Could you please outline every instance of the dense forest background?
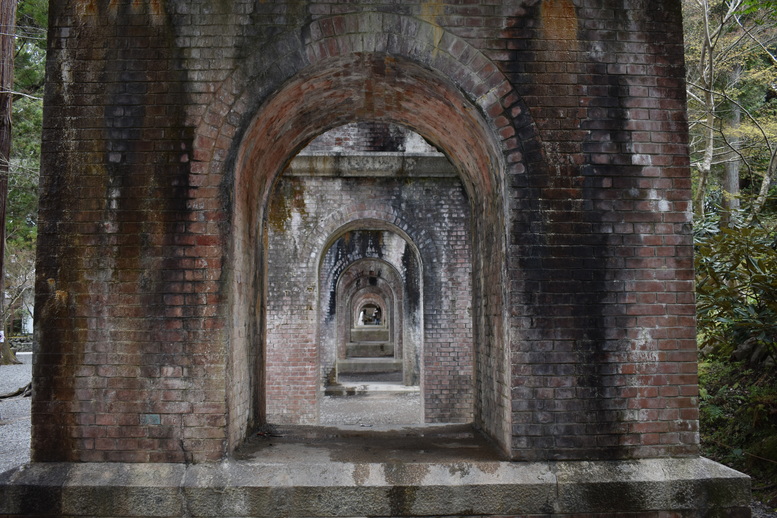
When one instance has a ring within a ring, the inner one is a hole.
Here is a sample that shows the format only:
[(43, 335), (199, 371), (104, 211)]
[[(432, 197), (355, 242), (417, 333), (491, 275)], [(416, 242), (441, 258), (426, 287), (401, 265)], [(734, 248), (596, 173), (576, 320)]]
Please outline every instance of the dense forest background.
[[(777, 276), (777, 100), (777, 0), (682, 0), (685, 27), (688, 111), (694, 191), (694, 234), (696, 247), (697, 297), (701, 423), (701, 436), (704, 454), (753, 476), (755, 493), (771, 507), (777, 507)], [(33, 287), (40, 146), (48, 0), (19, 0), (16, 16), (11, 155), (7, 162), (8, 186), (4, 264), (5, 296), (2, 309), (2, 327), (12, 336), (15, 322), (30, 308)], [(8, 362), (14, 359), (6, 353), (1, 360)]]
[(694, 195), (694, 225), (700, 384), (701, 436), (704, 454), (753, 476), (755, 493), (772, 507), (777, 507), (777, 286), (777, 70), (777, 1), (741, 0), (683, 0), (688, 108)]
[[(20, 323), (26, 318), (31, 318), (37, 221), (38, 199), (38, 177), (40, 165), (40, 148), (42, 124), (42, 103), (45, 73), (46, 40), (48, 0), (19, 0), (16, 12), (16, 26), (13, 50), (14, 71), (13, 82), (10, 94), (12, 98), (11, 152), (9, 157), (0, 157), (0, 174), (7, 174), (7, 197), (5, 219), (5, 247), (3, 257), (4, 291), (6, 296), (1, 298), (2, 308), (0, 321), (6, 337), (10, 337), (22, 331)], [(7, 347), (11, 342), (5, 339), (0, 363), (13, 362)], [(2, 37), (9, 37), (8, 31), (3, 31)], [(4, 8), (14, 2), (3, 2)], [(0, 92), (1, 96), (10, 92)]]

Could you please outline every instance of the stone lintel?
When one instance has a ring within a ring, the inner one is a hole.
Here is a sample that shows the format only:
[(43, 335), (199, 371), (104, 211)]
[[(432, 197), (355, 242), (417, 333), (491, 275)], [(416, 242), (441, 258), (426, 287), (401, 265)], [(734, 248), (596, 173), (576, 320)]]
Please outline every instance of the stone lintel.
[(322, 461), (314, 455), (309, 462), (228, 461), (204, 464), (34, 463), (0, 474), (0, 514), (14, 516), (31, 515), (106, 516), (360, 517), (378, 517), (602, 514), (675, 512), (682, 516), (749, 516), (750, 478), (705, 458), (654, 459), (627, 461), (530, 463), (514, 463), (505, 461), (424, 463), (358, 463)]
[(350, 178), (359, 177), (455, 177), (458, 173), (445, 156), (440, 153), (424, 153), (378, 152), (369, 153), (343, 152), (332, 154), (317, 154), (297, 155), (288, 165), (283, 174), (291, 176), (305, 176), (346, 177)]

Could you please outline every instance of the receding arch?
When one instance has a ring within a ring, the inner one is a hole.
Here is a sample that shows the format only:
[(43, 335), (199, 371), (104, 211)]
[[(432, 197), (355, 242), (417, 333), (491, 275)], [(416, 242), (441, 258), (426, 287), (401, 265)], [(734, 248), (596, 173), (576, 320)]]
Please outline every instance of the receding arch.
[[(253, 390), (232, 394), (229, 400), (229, 450), (233, 449), (243, 439), (248, 428), (260, 420), (262, 373), (250, 371), (247, 366), (259, 363), (264, 324), (261, 304), (247, 294), (262, 289), (263, 280), (247, 254), (258, 254), (255, 258), (259, 264), (263, 261), (257, 235), (248, 224), (261, 216), (260, 205), (249, 197), (269, 188), (265, 186), (252, 192), (238, 190), (247, 166), (246, 157), (253, 153), (256, 134), (249, 136), (273, 96), (283, 95), (284, 88), (307, 71), (324, 67), (342, 57), (361, 55), (390, 55), (424, 68), (441, 82), (432, 87), (456, 90), (466, 109), (479, 113), (493, 135), (489, 146), (499, 148), (495, 161), (501, 161), (512, 188), (526, 185), (526, 173), (542, 165), (540, 139), (527, 106), (497, 65), (468, 41), (443, 27), (412, 16), (385, 12), (365, 11), (319, 18), (298, 30), (278, 34), (274, 41), (277, 52), (268, 54), (258, 49), (245, 57), (246, 67), (239, 67), (222, 81), (196, 123), (197, 151), (192, 171), (197, 186), (206, 174), (224, 178), (222, 185), (232, 218), (231, 225), (232, 254), (224, 272), (231, 281), (228, 321), (231, 329), (228, 368), (231, 377), (242, 386), (251, 386)], [(507, 256), (507, 269), (518, 269), (517, 260), (507, 253), (506, 220), (513, 219), (502, 192), (488, 209), (495, 214), (496, 223), (474, 229), (473, 235), (499, 234), (492, 251), (479, 252), (473, 260), (475, 286), (501, 286), (501, 291), (492, 295), (489, 304), (473, 307), (473, 319), (485, 322), (476, 327), (478, 344), (502, 343), (479, 357), (478, 379), (488, 379), (479, 397), (483, 428), (507, 450), (511, 435), (509, 366), (508, 335), (517, 333), (520, 318), (513, 318), (510, 326), (506, 325), (505, 302), (508, 291), (503, 276), (497, 273), (504, 265), (492, 265), (494, 257)], [(319, 121), (311, 127), (312, 133), (325, 131), (327, 127)], [(294, 155), (282, 151), (281, 156), (272, 157), (267, 165)], [(518, 288), (522, 276), (514, 273), (512, 292)], [(354, 122), (360, 120), (352, 110), (343, 120)], [(223, 120), (222, 126), (213, 127), (213, 121)], [(285, 114), (276, 110), (276, 117), (283, 119)], [(434, 130), (426, 138), (435, 141)], [(279, 142), (266, 140), (264, 146)], [(260, 137), (278, 136), (277, 132)], [(496, 320), (490, 315), (502, 313)]]
[[(260, 368), (254, 375), (255, 418), (260, 418), (263, 384), (261, 345), (264, 337), (265, 258), (263, 226), (272, 185), (287, 163), (311, 139), (330, 128), (350, 122), (365, 120), (388, 121), (408, 126), (441, 149), (458, 171), (470, 201), (473, 217), (473, 301), (473, 325), (477, 347), (474, 355), (477, 359), (475, 420), (499, 443), (508, 448), (510, 406), (506, 378), (509, 374), (507, 342), (508, 325), (505, 305), (507, 256), (504, 197), (507, 156), (514, 146), (495, 133), (485, 114), (445, 77), (405, 58), (378, 53), (368, 54), (359, 53), (327, 59), (301, 72), (265, 103), (245, 132), (235, 160), (233, 238), (234, 307), (233, 326), (245, 330), (245, 338), (232, 342)], [(303, 337), (306, 342), (314, 342), (316, 337)]]
[[(407, 385), (418, 384), (418, 357), (414, 350), (423, 346), (416, 340), (422, 336), (420, 321), (415, 322), (415, 330), (407, 329), (404, 324), (408, 321), (408, 327), (413, 325), (414, 316), (408, 313), (405, 284), (414, 280), (404, 278), (390, 262), (373, 258), (359, 258), (348, 265), (337, 280), (337, 298), (342, 307), (337, 317), (337, 362), (344, 360), (351, 361), (352, 357), (375, 356), (371, 354), (353, 353), (348, 349), (369, 342), (378, 342), (384, 345), (390, 344), (391, 349), (379, 355), (385, 359), (395, 361), (397, 366), (401, 366), (403, 357), (408, 358), (403, 379)], [(352, 322), (360, 317), (360, 311), (365, 306), (381, 307), (382, 315), (381, 325), (371, 326), (353, 326)], [(409, 347), (409, 351), (402, 350), (405, 346)], [(416, 312), (420, 313), (420, 308), (415, 308)], [(338, 367), (338, 374), (342, 371)]]
[[(344, 297), (347, 291), (341, 286), (353, 283), (359, 276), (360, 264), (371, 258), (367, 256), (352, 256), (328, 269), (324, 265), (328, 256), (333, 256), (332, 252), (336, 244), (348, 234), (359, 231), (383, 232), (394, 236), (403, 243), (413, 265), (401, 264), (401, 257), (379, 259), (375, 258), (370, 259), (384, 265), (383, 271), (379, 272), (374, 268), (375, 273), (390, 280), (391, 290), (382, 299), (394, 308), (388, 312), (391, 333), (395, 344), (404, 363), (404, 384), (415, 385), (420, 383), (420, 367), (424, 336), (423, 305), (405, 298), (407, 284), (416, 285), (418, 291), (423, 292), (425, 271), (423, 265), (425, 256), (428, 261), (436, 260), (437, 249), (430, 244), (420, 249), (411, 235), (396, 226), (397, 215), (387, 216), (389, 220), (363, 219), (356, 217), (332, 231), (331, 235), (322, 238), (322, 253), (316, 268), (319, 273), (319, 298), (321, 307), (328, 307), (332, 297), (341, 297), (335, 306), (350, 308), (352, 303)], [(339, 342), (338, 348), (344, 345), (341, 340), (347, 331), (343, 326), (345, 319), (337, 323), (337, 330), (327, 328), (324, 315), (320, 315), (318, 344), (334, 333), (338, 334), (327, 338)], [(409, 229), (412, 234), (419, 234), (413, 229)], [(400, 272), (404, 265), (405, 270)]]
[(389, 310), (391, 306), (386, 302), (385, 297), (372, 293), (367, 294), (360, 294), (356, 301), (354, 296), (349, 306), (349, 314), (352, 328), (356, 327), (373, 326), (387, 326), (387, 321), (391, 321)]

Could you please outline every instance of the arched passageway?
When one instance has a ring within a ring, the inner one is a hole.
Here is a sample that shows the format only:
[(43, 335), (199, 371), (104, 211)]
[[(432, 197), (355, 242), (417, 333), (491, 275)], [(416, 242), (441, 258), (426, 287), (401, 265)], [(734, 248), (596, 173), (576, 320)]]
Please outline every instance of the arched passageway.
[[(288, 165), (274, 188), (268, 218), (268, 287), (266, 352), (267, 419), (272, 422), (318, 423), (324, 419), (320, 414), (322, 397), (368, 391), (406, 395), (410, 387), (423, 391), (423, 403), (419, 405), (427, 422), (472, 422), (474, 377), (472, 364), (470, 208), (458, 175), (446, 157), (406, 127), (378, 122), (336, 128), (319, 137)], [(305, 356), (309, 369), (320, 369), (318, 399), (308, 401), (306, 416), (289, 407), (287, 394), (296, 388), (297, 379), (288, 366)], [(317, 359), (306, 345), (290, 341), (285, 331), (292, 324), (316, 337)], [(315, 317), (301, 320), (288, 310), (293, 306), (314, 308)], [(308, 257), (320, 258), (307, 269), (288, 267), (307, 262)], [(323, 221), (339, 222), (333, 232), (322, 225)], [(363, 218), (366, 199), (372, 216)], [(315, 286), (315, 295), (299, 286)]]
[[(336, 300), (334, 320), (336, 324), (335, 363), (335, 376), (329, 380), (328, 386), (340, 384), (347, 380), (357, 380), (368, 381), (380, 379), (402, 382), (406, 380), (408, 385), (418, 385), (418, 378), (413, 379), (413, 372), (418, 372), (417, 364), (409, 369), (407, 379), (403, 375), (402, 359), (405, 355), (403, 344), (421, 349), (423, 344), (403, 340), (403, 322), (408, 321), (420, 321), (420, 307), (414, 308), (417, 314), (405, 319), (405, 280), (390, 263), (372, 259), (361, 259), (351, 263), (336, 282)], [(327, 321), (326, 314), (330, 309), (322, 307), (322, 326)], [(322, 339), (320, 343), (322, 354), (328, 349)], [(411, 353), (410, 356), (417, 359), (417, 355)]]
[[(475, 421), (507, 449), (510, 398), (505, 381), (507, 356), (504, 292), (506, 269), (503, 192), (505, 165), (503, 143), (460, 90), (435, 73), (408, 60), (379, 54), (354, 54), (323, 61), (299, 74), (264, 105), (245, 134), (236, 165), (236, 208), (234, 225), (235, 271), (245, 279), (254, 279), (239, 292), (246, 298), (234, 302), (236, 308), (255, 308), (244, 316), (256, 326), (248, 335), (264, 336), (264, 350), (246, 342), (248, 364), (256, 365), (254, 390), (259, 412), (267, 408), (267, 417), (286, 422), (315, 423), (321, 378), (317, 331), (315, 304), (293, 304), (295, 289), (315, 293), (320, 287), (315, 275), (321, 255), (307, 254), (301, 264), (282, 264), (306, 277), (286, 286), (276, 286), (270, 273), (275, 266), (266, 246), (265, 229), (291, 224), (307, 209), (310, 201), (294, 182), (279, 182), (278, 178), (297, 152), (317, 135), (345, 123), (370, 120), (407, 126), (443, 151), (460, 180), (472, 219), (458, 234), (471, 241), (466, 254), (453, 260), (467, 262), (467, 270), (453, 274), (453, 282), (471, 282), (471, 296), (449, 291), (424, 317), (424, 346), (428, 351), (430, 338), (439, 343), (438, 352), (453, 344), (451, 337), (465, 329), (474, 343), (463, 362), (451, 361), (426, 362), (454, 372), (455, 376), (429, 376), (423, 380), (425, 417), (439, 422)], [(319, 221), (315, 232), (298, 236), (285, 247), (323, 252), (330, 235), (356, 221), (381, 221), (376, 229), (393, 227), (408, 235), (417, 234), (410, 240), (422, 256), (428, 253), (432, 272), (435, 260), (453, 257), (462, 250), (435, 247), (433, 231), (420, 232), (396, 205), (363, 201), (346, 209), (333, 205), (333, 213)], [(272, 321), (262, 309), (276, 304), (284, 307), (284, 321)], [(266, 369), (271, 363), (283, 366), (280, 378), (288, 381), (275, 386)], [(283, 358), (271, 358), (277, 336), (284, 342)], [(468, 313), (465, 319), (448, 318), (453, 304)], [(266, 283), (273, 292), (289, 294), (269, 301), (261, 287)], [(271, 403), (282, 398), (287, 402), (282, 410), (275, 409)], [(459, 400), (455, 397), (466, 384), (469, 392)], [(407, 299), (412, 300), (421, 294), (410, 291)], [(281, 196), (270, 195), (275, 184)], [(453, 217), (457, 210), (450, 210), (444, 217)], [(453, 378), (458, 379), (453, 385), (445, 386)]]

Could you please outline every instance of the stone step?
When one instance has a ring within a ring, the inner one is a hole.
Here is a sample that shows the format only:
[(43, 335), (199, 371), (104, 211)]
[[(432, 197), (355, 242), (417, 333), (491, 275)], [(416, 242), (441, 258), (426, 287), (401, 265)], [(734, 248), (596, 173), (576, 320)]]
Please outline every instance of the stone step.
[(337, 361), (337, 370), (338, 374), (371, 373), (398, 372), (402, 371), (402, 361), (391, 358), (352, 358)]
[(377, 343), (371, 342), (359, 342), (355, 343), (348, 343), (346, 346), (346, 358), (366, 358), (389, 357), (394, 357), (394, 344), (392, 343), (381, 342)]
[(351, 342), (388, 342), (390, 338), (388, 329), (383, 327), (375, 326), (364, 326), (366, 327), (352, 328), (351, 331)]

